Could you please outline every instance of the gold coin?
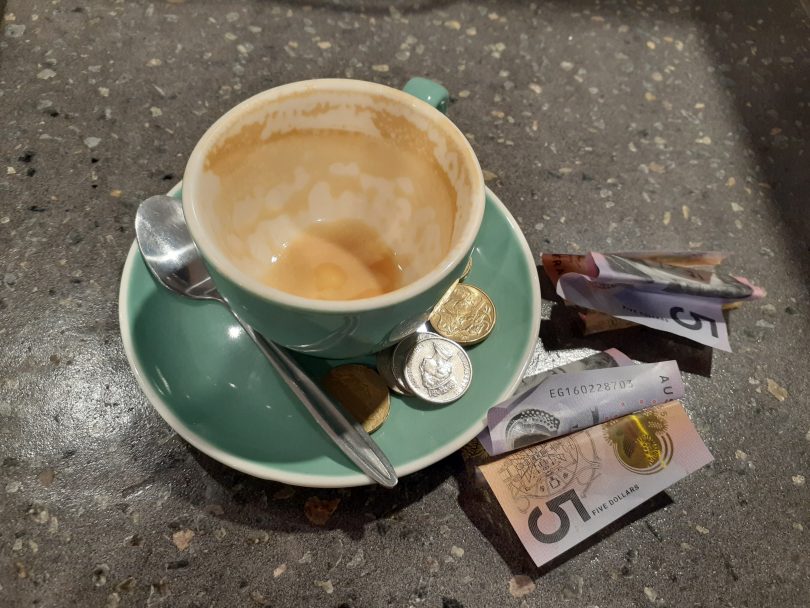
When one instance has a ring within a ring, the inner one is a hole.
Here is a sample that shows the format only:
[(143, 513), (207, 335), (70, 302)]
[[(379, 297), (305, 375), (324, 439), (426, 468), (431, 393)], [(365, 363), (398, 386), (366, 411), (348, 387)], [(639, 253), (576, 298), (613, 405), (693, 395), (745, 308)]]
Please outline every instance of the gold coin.
[(430, 323), (437, 333), (464, 346), (470, 346), (482, 341), (491, 333), (496, 321), (496, 313), (494, 305), (488, 296), (480, 289), (472, 285), (458, 283), (450, 294), (442, 299), (433, 311), (430, 318)]
[(462, 275), (459, 280), (459, 281), (463, 281), (466, 279), (470, 272), (472, 268), (472, 259), (471, 255), (468, 259)]
[(387, 418), (390, 412), (390, 399), (387, 384), (377, 372), (363, 365), (351, 364), (333, 368), (324, 379), (324, 387), (328, 393), (350, 412), (353, 417), (361, 424), (367, 433), (371, 433), (380, 427)]

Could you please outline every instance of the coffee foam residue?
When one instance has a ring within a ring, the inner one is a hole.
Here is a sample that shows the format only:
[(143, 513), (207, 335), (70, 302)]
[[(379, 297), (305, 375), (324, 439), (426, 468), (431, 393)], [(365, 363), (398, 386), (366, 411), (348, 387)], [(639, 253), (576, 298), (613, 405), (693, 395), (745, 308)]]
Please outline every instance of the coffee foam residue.
[[(391, 245), (403, 270), (403, 283), (412, 282), (434, 267), (446, 254), (459, 226), (465, 223), (470, 210), (464, 203), (474, 189), (463, 167), (462, 156), (465, 152), (448, 136), (420, 114), (407, 112), (386, 98), (342, 92), (313, 94), (302, 92), (273, 102), (274, 111), (263, 115), (260, 108), (246, 113), (232, 124), (230, 134), (213, 147), (204, 161), (204, 206), (216, 220), (210, 226), (220, 246), (236, 264), (260, 280), (268, 280), (268, 265), (279, 259), (287, 247), (314, 223), (350, 220), (360, 221)], [(405, 154), (405, 164), (434, 159), (420, 164), (418, 184), (412, 175), (380, 162), (380, 157), (396, 158), (396, 151)], [(351, 154), (370, 145), (370, 141), (392, 146), (392, 150), (377, 150), (369, 157), (377, 161), (360, 163)], [(325, 140), (344, 140), (331, 151), (341, 160), (326, 163), (329, 152), (323, 149)], [(284, 145), (301, 145), (302, 158), (297, 160), (282, 152)], [(436, 205), (432, 198), (444, 199), (448, 203)], [(326, 156), (313, 160), (320, 149)]]

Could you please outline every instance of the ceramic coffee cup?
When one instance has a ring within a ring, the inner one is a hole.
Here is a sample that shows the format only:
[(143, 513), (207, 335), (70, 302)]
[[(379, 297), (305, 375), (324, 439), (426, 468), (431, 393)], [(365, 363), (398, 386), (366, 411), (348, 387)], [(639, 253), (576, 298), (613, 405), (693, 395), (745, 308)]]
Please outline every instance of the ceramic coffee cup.
[(321, 357), (346, 358), (373, 353), (403, 338), (424, 322), (435, 304), (463, 271), (481, 224), (486, 201), (482, 172), (468, 140), (442, 112), (449, 98), (444, 87), (423, 79), (412, 79), (403, 91), (377, 84), (354, 80), (324, 79), (291, 83), (261, 93), (237, 105), (209, 128), (192, 151), (183, 178), (183, 210), (191, 233), (221, 293), (241, 317), (270, 340), (294, 350)]

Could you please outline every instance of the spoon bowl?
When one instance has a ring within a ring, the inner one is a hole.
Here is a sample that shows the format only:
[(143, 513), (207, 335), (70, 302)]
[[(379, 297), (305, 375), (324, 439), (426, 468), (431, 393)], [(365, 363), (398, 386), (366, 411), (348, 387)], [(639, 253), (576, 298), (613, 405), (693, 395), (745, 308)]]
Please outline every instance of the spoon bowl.
[(192, 238), (185, 221), (180, 200), (160, 194), (144, 200), (138, 208), (135, 223), (137, 243), (147, 267), (157, 281), (172, 292), (194, 299), (215, 300), (226, 306), (267, 359), (270, 364), (336, 445), (370, 478), (385, 487), (394, 487), (398, 480), (390, 461), (366, 432), (342, 407), (337, 404), (305, 373), (287, 351), (267, 340), (241, 319), (218, 291)]

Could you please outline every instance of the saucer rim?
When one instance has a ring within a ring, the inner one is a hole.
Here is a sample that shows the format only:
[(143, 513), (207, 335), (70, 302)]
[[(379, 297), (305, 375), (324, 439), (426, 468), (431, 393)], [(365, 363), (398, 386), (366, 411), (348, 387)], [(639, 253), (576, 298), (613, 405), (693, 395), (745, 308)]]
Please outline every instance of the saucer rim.
[[(373, 484), (373, 480), (361, 472), (335, 476), (289, 472), (234, 455), (212, 444), (197, 434), (179, 418), (172, 411), (142, 373), (143, 364), (138, 358), (133, 341), (130, 324), (129, 289), (132, 282), (132, 273), (137, 251), (137, 241), (132, 242), (122, 271), (118, 297), (119, 325), (126, 358), (141, 390), (151, 405), (171, 428), (192, 446), (226, 466), (255, 477), (304, 487), (323, 488), (335, 488), (354, 487)], [(480, 419), (450, 442), (420, 457), (395, 468), (397, 475), (403, 477), (428, 467), (458, 450), (481, 432), (486, 424), (486, 413)], [(539, 281), (531, 281), (530, 288), (532, 316), (529, 335), (535, 338), (527, 341), (522, 354), (523, 364), (513, 375), (495, 403), (510, 396), (520, 381), (531, 358), (539, 331), (541, 314)], [(535, 260), (524, 234), (509, 210), (489, 187), (485, 187), (485, 193), (502, 212), (517, 239), (529, 266), (535, 266)], [(182, 186), (181, 180), (168, 192), (168, 196), (175, 196)]]

